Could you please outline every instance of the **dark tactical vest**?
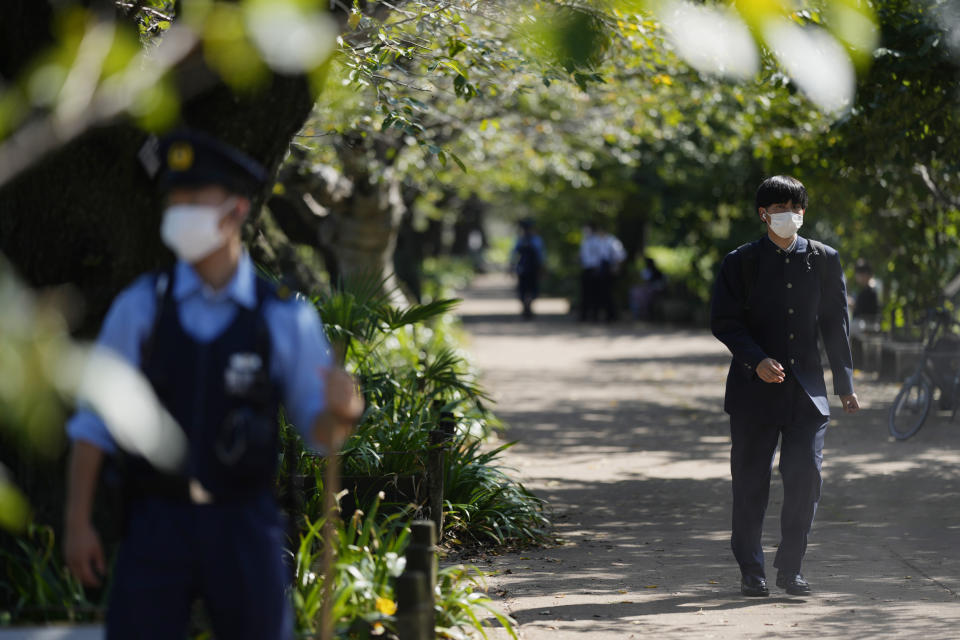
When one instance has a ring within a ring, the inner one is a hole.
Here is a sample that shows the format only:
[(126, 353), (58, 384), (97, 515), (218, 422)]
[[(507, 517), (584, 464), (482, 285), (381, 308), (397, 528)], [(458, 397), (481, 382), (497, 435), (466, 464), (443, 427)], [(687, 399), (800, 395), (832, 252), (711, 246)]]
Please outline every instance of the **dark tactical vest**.
[(256, 278), (257, 303), (254, 309), (238, 307), (235, 318), (219, 336), (209, 343), (198, 342), (184, 331), (179, 319), (178, 306), (173, 298), (173, 275), (169, 272), (157, 275), (157, 313), (152, 333), (141, 347), (141, 367), (161, 402), (185, 432), (189, 445), (188, 457), (180, 475), (160, 472), (141, 457), (129, 456), (125, 462), (125, 493), (129, 499), (154, 496), (188, 500), (188, 479), (196, 479), (218, 501), (249, 497), (273, 489), (278, 459), (279, 437), (277, 419), (280, 395), (278, 383), (270, 378), (270, 340), (264, 313), (265, 302), (276, 297), (274, 287), (260, 278)]
[(541, 265), (540, 255), (531, 237), (522, 237), (517, 245), (518, 260), (516, 270), (519, 276), (534, 276), (539, 272)]

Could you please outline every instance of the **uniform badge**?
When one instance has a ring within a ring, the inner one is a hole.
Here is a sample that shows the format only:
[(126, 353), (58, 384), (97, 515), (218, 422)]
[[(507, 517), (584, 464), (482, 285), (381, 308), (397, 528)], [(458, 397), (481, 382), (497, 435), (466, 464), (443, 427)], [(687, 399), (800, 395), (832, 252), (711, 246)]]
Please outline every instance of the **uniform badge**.
[(186, 171), (192, 167), (194, 160), (194, 152), (193, 148), (189, 143), (183, 142), (178, 142), (171, 145), (168, 151), (167, 158), (167, 164), (171, 170), (179, 172)]
[(224, 374), (224, 382), (226, 391), (233, 395), (245, 395), (254, 385), (263, 366), (263, 361), (257, 353), (234, 353), (230, 357), (227, 369)]

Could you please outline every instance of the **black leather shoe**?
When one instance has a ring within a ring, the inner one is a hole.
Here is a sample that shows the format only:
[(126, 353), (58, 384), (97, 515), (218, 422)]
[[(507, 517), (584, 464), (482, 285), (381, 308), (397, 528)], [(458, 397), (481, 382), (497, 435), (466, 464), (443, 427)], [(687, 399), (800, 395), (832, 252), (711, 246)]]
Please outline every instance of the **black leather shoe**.
[(809, 584), (799, 572), (778, 572), (776, 583), (778, 587), (784, 589), (788, 594), (800, 596), (811, 594), (811, 589)]
[(769, 591), (766, 582), (765, 578), (752, 575), (743, 575), (741, 582), (741, 594), (748, 597), (765, 597), (769, 595)]

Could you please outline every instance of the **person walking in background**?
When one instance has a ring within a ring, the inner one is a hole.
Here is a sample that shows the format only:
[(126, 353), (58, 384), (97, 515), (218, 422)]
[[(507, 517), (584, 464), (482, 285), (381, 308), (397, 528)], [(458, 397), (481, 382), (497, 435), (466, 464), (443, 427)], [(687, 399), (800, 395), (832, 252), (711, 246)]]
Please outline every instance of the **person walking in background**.
[(630, 289), (630, 309), (635, 319), (647, 320), (652, 318), (656, 299), (666, 287), (666, 278), (650, 257), (644, 257), (645, 267), (641, 273), (642, 281)]
[(616, 322), (618, 311), (615, 296), (615, 285), (621, 269), (622, 264), (626, 258), (626, 252), (620, 240), (604, 228), (600, 228), (598, 232), (600, 240), (602, 259), (599, 280), (598, 306), (604, 310), (606, 322)]
[(581, 278), (579, 320), (584, 321), (593, 321), (597, 320), (599, 309), (600, 292), (602, 284), (602, 272), (604, 259), (605, 247), (603, 240), (597, 230), (596, 223), (588, 222), (583, 227), (579, 253), (581, 269)]
[(619, 240), (596, 223), (590, 222), (584, 226), (580, 248), (581, 276), (581, 292), (580, 321), (598, 321), (602, 310), (607, 321), (612, 323), (616, 318), (616, 307), (613, 295), (613, 284), (626, 255), (624, 248)]
[(796, 234), (805, 219), (809, 197), (803, 184), (789, 176), (776, 176), (763, 181), (756, 194), (755, 209), (766, 227), (766, 235), (729, 253), (722, 262), (713, 291), (711, 326), (713, 334), (730, 349), (732, 360), (726, 382), (725, 411), (730, 415), (733, 503), (731, 547), (741, 570), (741, 593), (746, 596), (768, 596), (761, 531), (768, 500), (773, 459), (779, 440), (784, 495), (781, 514), (781, 538), (773, 565), (778, 569), (776, 584), (792, 595), (807, 595), (812, 590), (800, 571), (822, 486), (821, 469), (823, 444), (830, 410), (817, 343), (818, 332), (822, 337), (833, 374), (834, 388), (848, 414), (860, 409), (854, 390), (844, 275), (837, 250)]
[(861, 258), (856, 261), (854, 272), (855, 281), (859, 289), (852, 301), (853, 313), (853, 318), (873, 325), (879, 321), (880, 313), (879, 299), (876, 282), (874, 278), (872, 268), (866, 260)]
[(241, 241), (241, 229), (250, 212), (252, 196), (266, 186), (267, 172), (243, 153), (199, 132), (181, 132), (167, 137), (160, 145), (159, 185), (166, 207), (160, 232), (164, 242), (179, 259), (172, 268), (144, 275), (117, 296), (104, 322), (96, 347), (140, 370), (160, 402), (155, 414), (171, 416), (177, 436), (186, 442), (184, 458), (167, 468), (137, 449), (157, 434), (123, 434), (109, 429), (104, 417), (82, 407), (66, 426), (72, 445), (68, 482), (64, 552), (70, 572), (87, 586), (99, 585), (106, 571), (104, 552), (90, 516), (100, 470), (107, 458), (122, 472), (123, 536), (116, 563), (106, 623), (108, 639), (149, 638), (168, 640), (186, 638), (194, 600), (203, 600), (217, 638), (261, 640), (292, 638), (292, 610), (286, 593), (290, 577), (283, 560), (284, 529), (274, 496), (279, 442), (278, 410), (280, 403), (309, 446), (335, 453), (364, 408), (352, 378), (334, 366), (316, 309), (260, 278)]
[(525, 320), (533, 319), (533, 301), (539, 296), (539, 284), (545, 261), (545, 251), (542, 239), (536, 232), (534, 221), (528, 218), (519, 222), (520, 234), (515, 243), (511, 255), (511, 263), (517, 278), (517, 293), (522, 305), (522, 315)]

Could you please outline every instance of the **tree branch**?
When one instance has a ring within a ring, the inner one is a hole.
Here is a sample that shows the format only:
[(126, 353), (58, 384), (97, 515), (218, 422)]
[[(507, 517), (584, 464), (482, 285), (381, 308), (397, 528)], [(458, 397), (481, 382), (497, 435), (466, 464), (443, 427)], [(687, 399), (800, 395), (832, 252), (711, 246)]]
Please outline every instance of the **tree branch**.
[[(96, 83), (100, 74), (94, 74), (82, 64), (74, 65), (77, 72), (74, 77), (78, 99), (67, 108), (61, 105), (52, 113), (34, 120), (17, 130), (0, 144), (0, 188), (48, 154), (68, 143), (95, 126), (103, 125), (121, 116), (147, 88), (159, 82), (163, 75), (185, 59), (199, 41), (190, 29), (173, 27), (168, 31), (161, 45), (150, 51), (142, 51), (127, 71), (123, 91), (106, 91)], [(93, 51), (91, 57), (106, 55), (105, 51)], [(181, 98), (185, 101), (194, 95), (185, 91)], [(93, 60), (96, 70), (103, 60)], [(84, 41), (92, 39), (89, 34)]]
[(960, 200), (943, 192), (934, 180), (926, 166), (918, 162), (914, 167), (914, 172), (920, 176), (927, 188), (934, 197), (942, 203), (954, 208), (960, 209)]
[(119, 1), (117, 2), (117, 6), (128, 9), (127, 15), (132, 17), (140, 11), (151, 14), (165, 21), (172, 22), (173, 18), (157, 10), (148, 7), (142, 6), (144, 0), (140, 0), (135, 3), (126, 3)]

